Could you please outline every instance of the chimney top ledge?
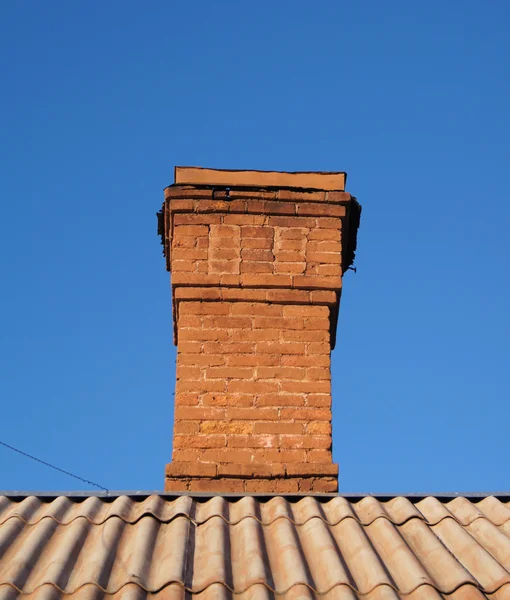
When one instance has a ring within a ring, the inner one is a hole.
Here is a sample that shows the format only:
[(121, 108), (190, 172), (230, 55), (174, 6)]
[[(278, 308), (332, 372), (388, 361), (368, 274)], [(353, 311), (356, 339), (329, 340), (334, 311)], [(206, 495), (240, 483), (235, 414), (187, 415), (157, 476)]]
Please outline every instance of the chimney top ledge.
[(198, 167), (190, 167), (176, 166), (174, 179), (176, 185), (201, 185), (231, 187), (289, 188), (329, 191), (344, 191), (347, 176), (346, 172), (283, 172), (269, 171), (210, 169)]

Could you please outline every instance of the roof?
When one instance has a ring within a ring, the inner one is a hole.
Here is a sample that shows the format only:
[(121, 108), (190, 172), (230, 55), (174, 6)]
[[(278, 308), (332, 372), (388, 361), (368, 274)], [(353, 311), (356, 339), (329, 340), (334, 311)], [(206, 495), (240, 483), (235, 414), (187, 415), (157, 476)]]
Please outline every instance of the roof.
[(137, 600), (152, 594), (163, 600), (177, 600), (193, 593), (203, 600), (234, 597), (239, 600), (265, 600), (276, 596), (289, 600), (319, 597), (328, 600), (362, 598), (368, 600), (443, 598), (462, 600), (488, 597), (499, 600), (510, 597), (510, 497), (452, 498), (398, 496), (383, 500), (372, 497), (265, 497), (245, 496), (240, 498), (156, 495), (147, 496), (0, 496), (0, 598), (34, 598), (77, 598), (128, 597)]

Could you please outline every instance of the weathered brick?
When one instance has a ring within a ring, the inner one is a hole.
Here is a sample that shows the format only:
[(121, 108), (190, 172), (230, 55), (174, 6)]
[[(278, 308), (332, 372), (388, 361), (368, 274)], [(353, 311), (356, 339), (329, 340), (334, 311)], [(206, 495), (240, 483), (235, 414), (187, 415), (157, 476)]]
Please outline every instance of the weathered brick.
[(227, 447), (238, 448), (271, 448), (278, 447), (279, 441), (279, 435), (253, 435), (233, 434), (229, 434), (226, 441)]
[(226, 443), (226, 439), (225, 435), (209, 435), (205, 436), (195, 435), (174, 435), (173, 446), (175, 449), (192, 448), (218, 448), (225, 447)]
[(254, 430), (254, 422), (240, 421), (236, 422), (232, 421), (228, 422), (224, 421), (202, 421), (200, 424), (200, 433), (209, 435), (214, 433), (219, 434), (237, 434), (248, 435)]
[(166, 465), (166, 475), (170, 477), (191, 477), (195, 476), (210, 477), (216, 476), (217, 472), (217, 466), (212, 464), (207, 464), (192, 462), (178, 462), (174, 461)]
[(282, 435), (280, 438), (280, 447), (283, 449), (287, 448), (302, 449), (327, 449), (331, 448), (331, 437), (327, 435), (320, 436), (316, 435), (304, 434), (302, 435)]
[(261, 227), (249, 226), (242, 226), (241, 229), (241, 234), (242, 238), (273, 238), (274, 234), (274, 229), (271, 227), (259, 226)]
[(265, 262), (245, 261), (243, 260), (240, 265), (240, 270), (241, 274), (246, 273), (250, 274), (255, 273), (259, 273), (268, 274), (273, 272), (274, 265), (273, 262)]
[(210, 479), (201, 478), (197, 479), (194, 479), (189, 482), (189, 491), (200, 492), (231, 493), (240, 492), (244, 492), (244, 480), (240, 479), (224, 478)]

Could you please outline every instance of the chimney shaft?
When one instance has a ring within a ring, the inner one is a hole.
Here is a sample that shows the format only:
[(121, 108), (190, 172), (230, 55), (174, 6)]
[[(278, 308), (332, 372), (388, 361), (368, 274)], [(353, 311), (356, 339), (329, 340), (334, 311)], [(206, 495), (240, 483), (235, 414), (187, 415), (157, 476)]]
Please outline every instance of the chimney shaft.
[(337, 492), (338, 465), (332, 464), (330, 352), (334, 344), (343, 271), (352, 263), (361, 207), (344, 189), (345, 173), (282, 173), (176, 168), (175, 184), (167, 188), (160, 218), (160, 231), (171, 276), (175, 344), (178, 348), (173, 456), (166, 469), (165, 491), (257, 492)]

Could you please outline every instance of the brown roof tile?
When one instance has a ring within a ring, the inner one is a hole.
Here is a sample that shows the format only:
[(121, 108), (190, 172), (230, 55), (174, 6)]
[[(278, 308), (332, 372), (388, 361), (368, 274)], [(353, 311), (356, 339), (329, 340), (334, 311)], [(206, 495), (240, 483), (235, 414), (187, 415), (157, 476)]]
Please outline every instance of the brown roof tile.
[(292, 500), (281, 497), (266, 499), (248, 496), (236, 500), (218, 497), (208, 499), (186, 496), (172, 498), (154, 495), (141, 500), (122, 495), (114, 499), (95, 496), (79, 499), (61, 496), (46, 502), (35, 496), (18, 499), (0, 496), (0, 598), (85, 598), (116, 597), (140, 599), (149, 595), (171, 600), (191, 594), (203, 600), (234, 597), (240, 600), (255, 600), (278, 597), (289, 600), (321, 597), (326, 600), (365, 598), (369, 600), (443, 598), (458, 600), (487, 597), (497, 599), (510, 598), (510, 501), (487, 497), (477, 502), (460, 497), (445, 502), (431, 496), (418, 501), (399, 496), (383, 502), (372, 497), (354, 499), (309, 497)]

